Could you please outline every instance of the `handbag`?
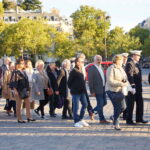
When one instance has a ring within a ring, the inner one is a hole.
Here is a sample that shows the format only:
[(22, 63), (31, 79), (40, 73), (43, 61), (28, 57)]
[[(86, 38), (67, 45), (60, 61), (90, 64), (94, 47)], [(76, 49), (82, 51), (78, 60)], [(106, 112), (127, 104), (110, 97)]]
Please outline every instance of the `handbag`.
[(55, 97), (55, 102), (54, 103), (55, 107), (59, 109), (63, 107), (64, 103), (64, 101), (63, 97), (59, 95), (55, 95), (54, 99)]
[(29, 90), (28, 92), (27, 88), (23, 88), (23, 89), (18, 91), (19, 95), (21, 98), (22, 99), (28, 98), (30, 95)]
[(116, 100), (116, 101), (120, 102), (125, 98), (124, 94), (120, 91), (118, 92), (112, 92), (111, 95), (112, 99)]
[(50, 96), (53, 95), (53, 89), (52, 88), (48, 88), (46, 92), (48, 93), (46, 94)]

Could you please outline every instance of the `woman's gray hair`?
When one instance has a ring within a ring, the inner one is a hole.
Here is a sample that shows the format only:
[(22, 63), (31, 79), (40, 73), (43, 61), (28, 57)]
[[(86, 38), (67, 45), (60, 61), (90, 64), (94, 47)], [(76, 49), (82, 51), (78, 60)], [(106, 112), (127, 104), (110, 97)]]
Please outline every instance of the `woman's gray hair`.
[(44, 67), (44, 63), (43, 60), (37, 60), (35, 66), (36, 70), (39, 64), (43, 64)]
[(62, 66), (64, 66), (66, 64), (71, 64), (70, 60), (69, 59), (65, 59), (64, 61), (63, 59)]
[(77, 56), (77, 58), (84, 58), (85, 60), (86, 57), (84, 53), (78, 53)]

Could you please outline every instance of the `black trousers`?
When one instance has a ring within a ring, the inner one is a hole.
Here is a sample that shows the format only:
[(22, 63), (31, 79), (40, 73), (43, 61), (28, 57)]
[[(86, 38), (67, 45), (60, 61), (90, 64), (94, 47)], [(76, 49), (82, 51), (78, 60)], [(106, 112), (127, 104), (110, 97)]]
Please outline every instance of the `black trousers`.
[(16, 101), (12, 100), (9, 100), (8, 109), (9, 110), (11, 110), (12, 107), (15, 115), (16, 113)]
[(93, 109), (87, 92), (87, 89), (85, 93), (86, 97), (88, 106), (87, 105), (87, 110), (89, 114), (89, 116), (93, 113)]
[[(44, 89), (44, 93), (45, 99), (43, 100), (39, 100), (39, 107), (37, 109), (38, 112), (40, 109), (41, 113), (41, 116), (44, 116), (44, 106), (49, 103), (51, 103), (52, 103), (52, 104), (50, 104), (50, 111), (53, 111), (54, 107), (53, 109), (53, 100), (53, 96), (51, 96), (47, 95), (46, 89)], [(52, 101), (52, 102), (51, 102), (51, 101)]]
[(64, 102), (63, 111), (62, 112), (62, 116), (67, 116), (67, 112), (71, 118), (72, 116), (72, 102), (71, 97), (66, 97), (62, 95), (60, 96), (63, 98)]
[(133, 114), (134, 104), (136, 101), (136, 121), (142, 121), (143, 119), (143, 109), (144, 111), (143, 106), (144, 108), (143, 104), (144, 106), (143, 101), (142, 92), (139, 92), (134, 95), (129, 92), (128, 96), (127, 97), (127, 122), (128, 122), (132, 121), (133, 118)]

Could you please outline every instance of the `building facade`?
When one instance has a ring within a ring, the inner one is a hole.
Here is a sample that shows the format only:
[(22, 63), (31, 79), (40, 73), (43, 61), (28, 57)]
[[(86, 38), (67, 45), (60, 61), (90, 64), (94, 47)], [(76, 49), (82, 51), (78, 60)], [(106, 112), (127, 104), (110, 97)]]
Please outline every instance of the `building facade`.
[(37, 18), (42, 18), (46, 20), (48, 24), (49, 24), (56, 28), (60, 31), (67, 32), (71, 34), (73, 33), (73, 27), (71, 18), (68, 18), (60, 16), (60, 14), (58, 10), (54, 8), (49, 12), (43, 12), (41, 8), (41, 10), (29, 11), (25, 11), (21, 9), (18, 7), (16, 7), (16, 10), (5, 10), (4, 14), (3, 19), (5, 23), (16, 23), (20, 20), (24, 18), (28, 18), (34, 20), (39, 19)]
[(147, 19), (142, 21), (142, 22), (138, 24), (138, 26), (142, 27), (140, 28), (149, 29), (150, 31), (150, 17), (148, 18)]

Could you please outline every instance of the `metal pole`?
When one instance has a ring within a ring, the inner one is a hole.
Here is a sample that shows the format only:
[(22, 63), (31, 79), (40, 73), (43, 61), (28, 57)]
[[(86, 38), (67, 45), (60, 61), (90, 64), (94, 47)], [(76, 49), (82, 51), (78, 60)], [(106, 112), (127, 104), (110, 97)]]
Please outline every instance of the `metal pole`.
[(104, 39), (105, 51), (105, 61), (107, 61), (107, 47), (106, 34), (106, 26), (104, 29), (105, 34), (104, 32), (105, 36), (104, 34)]

